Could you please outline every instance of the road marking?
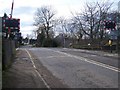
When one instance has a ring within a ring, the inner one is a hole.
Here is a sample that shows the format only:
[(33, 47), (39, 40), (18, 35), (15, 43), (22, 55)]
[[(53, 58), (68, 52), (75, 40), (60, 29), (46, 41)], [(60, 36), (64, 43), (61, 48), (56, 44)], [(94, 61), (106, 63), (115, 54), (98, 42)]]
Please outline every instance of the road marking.
[(68, 57), (66, 56), (45, 56), (43, 57), (38, 57), (42, 59), (42, 58), (46, 58), (50, 59), (51, 58), (59, 58)]
[(120, 69), (113, 66), (112, 66), (99, 62), (89, 59), (84, 58), (84, 57), (72, 55), (70, 54), (58, 51), (56, 51), (52, 50), (55, 52), (66, 55), (70, 57), (73, 57), (80, 60), (85, 61), (89, 63), (103, 67), (109, 69), (113, 71), (120, 72)]
[(29, 56), (32, 63), (33, 67), (35, 70), (35, 71), (41, 79), (45, 85), (49, 90), (51, 90), (51, 88), (50, 87), (44, 79), (44, 77), (43, 79), (40, 73), (39, 73), (36, 67), (32, 57), (28, 50), (26, 48), (25, 50)]
[(95, 57), (98, 55), (89, 55)]
[(16, 48), (16, 51), (20, 49), (18, 48)]
[(104, 56), (118, 56), (118, 54), (104, 54)]

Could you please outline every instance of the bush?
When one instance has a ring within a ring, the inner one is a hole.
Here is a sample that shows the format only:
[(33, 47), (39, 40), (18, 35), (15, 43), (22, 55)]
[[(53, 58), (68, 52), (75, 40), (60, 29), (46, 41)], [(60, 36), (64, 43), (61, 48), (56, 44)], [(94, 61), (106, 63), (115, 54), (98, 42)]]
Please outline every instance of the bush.
[(58, 47), (59, 45), (59, 44), (56, 40), (52, 39), (48, 38), (50, 39), (45, 39), (43, 43), (43, 47)]

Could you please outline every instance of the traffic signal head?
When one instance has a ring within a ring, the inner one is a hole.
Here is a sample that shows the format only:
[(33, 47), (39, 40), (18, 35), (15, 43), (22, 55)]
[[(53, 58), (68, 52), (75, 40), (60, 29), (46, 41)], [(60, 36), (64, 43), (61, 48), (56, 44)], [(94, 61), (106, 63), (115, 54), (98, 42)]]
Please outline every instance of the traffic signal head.
[(3, 18), (3, 26), (4, 30), (9, 29), (7, 28), (11, 29), (12, 32), (19, 31), (20, 29), (20, 19), (17, 19), (13, 18), (15, 19), (11, 18)]
[(116, 22), (110, 21), (105, 21), (105, 29), (115, 29), (116, 24), (114, 23)]

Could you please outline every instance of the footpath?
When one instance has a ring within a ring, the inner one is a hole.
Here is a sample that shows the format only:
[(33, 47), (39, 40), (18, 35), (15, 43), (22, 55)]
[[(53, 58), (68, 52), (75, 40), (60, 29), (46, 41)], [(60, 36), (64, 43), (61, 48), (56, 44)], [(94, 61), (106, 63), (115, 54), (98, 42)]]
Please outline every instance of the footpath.
[(16, 56), (14, 61), (9, 69), (5, 71), (3, 71), (2, 78), (3, 78), (2, 83), (2, 89), (9, 88), (46, 88), (46, 87), (43, 82), (39, 76), (35, 71), (32, 65), (32, 63), (29, 56), (26, 51), (21, 49), (22, 50), (17, 50)]
[(24, 47), (25, 48), (21, 48), (17, 50), (15, 59), (10, 68), (2, 72), (2, 89), (4, 90), (12, 88), (11, 90), (20, 88), (25, 89), (23, 88), (35, 90), (37, 89), (41, 90), (39, 89), (44, 89), (49, 90), (54, 89), (56, 90), (56, 88), (65, 88), (69, 90), (68, 87), (68, 86), (61, 82), (61, 80), (57, 78), (48, 70), (46, 69), (48, 68), (44, 67), (38, 58), (30, 52)]

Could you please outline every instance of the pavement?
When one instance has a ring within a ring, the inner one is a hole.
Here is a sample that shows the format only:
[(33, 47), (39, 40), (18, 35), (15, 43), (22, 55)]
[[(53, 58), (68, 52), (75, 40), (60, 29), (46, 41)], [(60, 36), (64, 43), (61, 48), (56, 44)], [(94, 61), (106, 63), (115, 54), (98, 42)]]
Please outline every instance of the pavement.
[(47, 89), (60, 88), (68, 88), (68, 86), (61, 83), (61, 81), (57, 78), (53, 76), (55, 75), (51, 75), (53, 74), (43, 66), (36, 57), (32, 55), (33, 54), (29, 52), (28, 48), (29, 48), (31, 47), (25, 48), (27, 47), (24, 47), (17, 49), (16, 56), (13, 63), (12, 64), (10, 68), (2, 72), (2, 87), (3, 89), (10, 88), (21, 88), (34, 89), (38, 88), (39, 89), (44, 89), (42, 88), (49, 90)]
[(32, 65), (32, 63), (29, 57), (29, 56), (25, 50), (17, 50), (17, 53), (15, 59), (13, 63), (9, 69), (5, 71), (3, 71), (3, 76), (2, 74), (3, 78), (2, 86), (3, 90), (5, 88), (47, 88), (43, 81), (42, 80), (36, 72)]

